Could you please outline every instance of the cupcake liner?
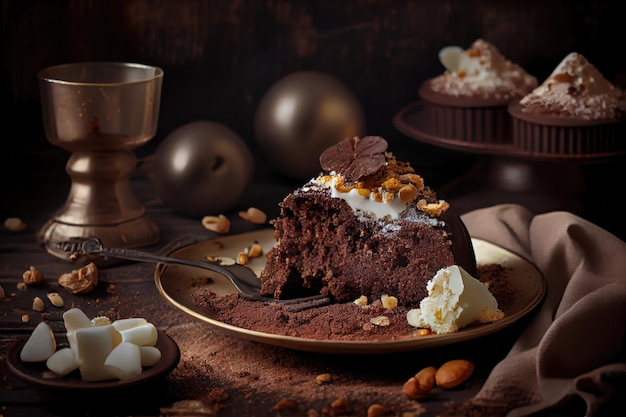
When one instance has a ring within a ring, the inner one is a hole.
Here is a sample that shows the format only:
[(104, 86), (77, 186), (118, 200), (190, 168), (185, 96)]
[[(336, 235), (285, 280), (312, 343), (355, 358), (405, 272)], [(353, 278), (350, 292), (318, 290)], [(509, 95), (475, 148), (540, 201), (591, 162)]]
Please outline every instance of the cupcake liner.
[(522, 107), (519, 103), (510, 103), (508, 111), (512, 118), (512, 125), (513, 141), (515, 148), (525, 153), (542, 156), (571, 157), (588, 157), (610, 155), (624, 152), (626, 148), (626, 140), (623, 136), (626, 131), (624, 119), (612, 119), (590, 120), (529, 113), (523, 112)]
[(507, 111), (508, 100), (502, 99), (487, 99), (471, 97), (456, 97), (436, 92), (430, 89), (427, 83), (420, 88), (418, 93), (422, 100), (424, 116), (424, 130), (435, 136), (451, 140), (481, 144), (512, 144), (511, 124), (510, 117)]

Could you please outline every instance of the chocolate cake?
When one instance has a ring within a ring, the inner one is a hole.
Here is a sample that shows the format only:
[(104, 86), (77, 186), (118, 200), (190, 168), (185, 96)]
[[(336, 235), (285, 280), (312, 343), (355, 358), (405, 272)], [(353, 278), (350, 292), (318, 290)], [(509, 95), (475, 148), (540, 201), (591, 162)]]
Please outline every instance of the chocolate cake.
[(397, 298), (399, 305), (417, 305), (427, 294), (427, 283), (440, 269), (457, 264), (476, 277), (476, 262), (470, 238), (462, 222), (451, 210), (447, 202), (440, 200), (408, 163), (397, 161), (394, 155), (387, 151), (387, 142), (379, 136), (361, 137), (347, 138), (324, 152), (320, 158), (322, 173), (288, 195), (280, 204), (280, 215), (271, 221), (277, 243), (267, 255), (267, 261), (261, 275), (263, 293), (279, 299), (309, 294), (323, 294), (338, 302), (352, 301), (364, 295), (371, 303), (385, 295)]

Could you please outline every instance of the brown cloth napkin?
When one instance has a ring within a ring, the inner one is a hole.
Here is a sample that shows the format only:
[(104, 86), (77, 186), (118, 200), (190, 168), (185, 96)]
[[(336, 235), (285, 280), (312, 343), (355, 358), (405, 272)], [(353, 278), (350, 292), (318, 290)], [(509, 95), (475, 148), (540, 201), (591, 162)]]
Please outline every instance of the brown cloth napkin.
[(547, 290), (544, 302), (504, 359), (494, 368), (483, 387), (471, 402), (475, 405), (500, 407), (508, 411), (507, 417), (527, 416), (556, 409), (574, 401), (586, 406), (586, 416), (615, 415), (615, 398), (624, 406), (626, 379), (626, 243), (605, 230), (571, 213), (558, 211), (534, 215), (520, 205), (505, 204), (469, 212), (462, 216), (471, 236), (494, 243), (527, 258), (541, 270), (547, 282)]

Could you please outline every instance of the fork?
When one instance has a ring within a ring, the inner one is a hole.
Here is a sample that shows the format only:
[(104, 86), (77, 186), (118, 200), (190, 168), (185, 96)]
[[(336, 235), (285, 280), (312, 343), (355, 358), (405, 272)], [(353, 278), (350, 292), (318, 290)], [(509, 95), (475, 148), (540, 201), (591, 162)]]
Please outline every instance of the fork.
[(75, 260), (81, 255), (90, 255), (105, 256), (134, 261), (185, 265), (209, 270), (225, 276), (233, 285), (241, 297), (248, 300), (273, 303), (278, 303), (290, 306), (289, 310), (298, 311), (331, 303), (330, 298), (320, 295), (286, 299), (277, 299), (262, 295), (260, 291), (261, 287), (261, 281), (251, 269), (241, 264), (224, 265), (208, 261), (201, 261), (178, 258), (153, 254), (148, 252), (131, 249), (107, 248), (98, 237), (87, 237), (85, 238), (73, 238), (67, 241), (57, 243), (57, 247), (68, 254), (69, 260)]

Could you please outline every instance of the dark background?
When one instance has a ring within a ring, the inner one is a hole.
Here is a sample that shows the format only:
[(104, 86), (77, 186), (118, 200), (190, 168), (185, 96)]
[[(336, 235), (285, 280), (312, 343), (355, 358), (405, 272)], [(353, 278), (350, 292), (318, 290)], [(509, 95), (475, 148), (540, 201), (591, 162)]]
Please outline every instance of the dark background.
[[(257, 161), (257, 179), (266, 178), (295, 185), (299, 182), (275, 173), (259, 152), (253, 129), (255, 111), (265, 92), (282, 77), (299, 70), (319, 70), (335, 76), (354, 92), (365, 112), (368, 134), (384, 136), (400, 159), (411, 162), (433, 187), (442, 187), (454, 180), (483, 181), (467, 175), (485, 156), (436, 147), (405, 136), (392, 125), (392, 118), (402, 107), (417, 100), (416, 90), (423, 81), (444, 71), (437, 58), (438, 51), (447, 44), (468, 47), (478, 37), (493, 43), (507, 58), (519, 64), (542, 82), (569, 51), (580, 52), (610, 80), (622, 86), (626, 78), (626, 57), (621, 46), (624, 22), (621, 2), (543, 0), (539, 1), (383, 0), (312, 1), (260, 0), (123, 0), (2, 0), (0, 89), (3, 124), (0, 179), (3, 217), (35, 215), (40, 207), (63, 203), (70, 183), (64, 170), (69, 153), (48, 143), (43, 133), (36, 72), (48, 66), (78, 61), (116, 60), (159, 65), (165, 72), (158, 133), (152, 142), (137, 150), (138, 157), (150, 156), (164, 137), (179, 126), (195, 120), (211, 120), (229, 126), (247, 142)], [(573, 210), (623, 237), (623, 227), (614, 189), (624, 178), (623, 160), (589, 162), (581, 165), (586, 191), (580, 195), (582, 206)], [(490, 204), (494, 200), (469, 198), (461, 211)]]

